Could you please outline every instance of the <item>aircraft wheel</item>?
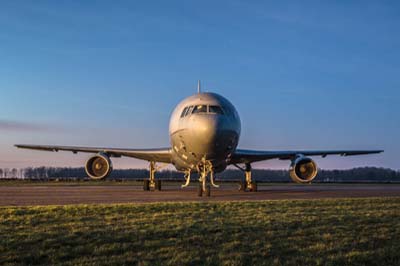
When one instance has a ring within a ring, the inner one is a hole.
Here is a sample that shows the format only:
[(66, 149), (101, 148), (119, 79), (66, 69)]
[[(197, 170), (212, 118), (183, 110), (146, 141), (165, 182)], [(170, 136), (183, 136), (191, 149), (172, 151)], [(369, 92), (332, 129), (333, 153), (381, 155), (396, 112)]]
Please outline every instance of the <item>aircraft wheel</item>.
[(257, 192), (258, 190), (257, 183), (256, 182), (252, 182), (251, 185), (251, 191), (253, 192)]
[(211, 186), (209, 185), (206, 186), (206, 191), (205, 192), (207, 197), (210, 197), (211, 195)]
[(144, 191), (149, 191), (150, 189), (150, 181), (146, 179), (145, 181), (144, 179), (144, 183), (143, 187)]
[(245, 186), (245, 182), (244, 181), (240, 181), (239, 184), (239, 191), (245, 191), (246, 187)]
[(203, 191), (201, 183), (198, 187), (198, 196), (201, 197), (202, 197)]
[(161, 191), (161, 186), (162, 188), (161, 184), (161, 180), (157, 180), (156, 183), (156, 189), (160, 191)]

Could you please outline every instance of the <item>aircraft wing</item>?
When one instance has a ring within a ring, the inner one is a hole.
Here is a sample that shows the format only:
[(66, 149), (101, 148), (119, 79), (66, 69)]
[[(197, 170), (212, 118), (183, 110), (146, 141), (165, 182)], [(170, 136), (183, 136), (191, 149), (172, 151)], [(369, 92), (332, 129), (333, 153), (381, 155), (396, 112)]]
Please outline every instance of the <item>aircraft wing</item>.
[(303, 150), (293, 151), (269, 151), (249, 150), (237, 149), (231, 157), (230, 164), (243, 163), (250, 163), (264, 160), (275, 159), (286, 160), (290, 160), (294, 158), (299, 155), (310, 156), (322, 156), (323, 158), (329, 155), (338, 155), (343, 156), (360, 155), (380, 153), (384, 150), (325, 150), (311, 150), (307, 151)]
[(93, 147), (88, 147), (66, 146), (40, 145), (32, 145), (18, 144), (14, 146), (19, 148), (37, 150), (57, 152), (60, 151), (70, 151), (75, 154), (79, 152), (91, 153), (95, 153), (102, 152), (107, 154), (112, 157), (120, 157), (122, 156), (131, 157), (144, 160), (158, 162), (171, 163), (171, 148), (151, 149), (121, 149), (115, 148)]

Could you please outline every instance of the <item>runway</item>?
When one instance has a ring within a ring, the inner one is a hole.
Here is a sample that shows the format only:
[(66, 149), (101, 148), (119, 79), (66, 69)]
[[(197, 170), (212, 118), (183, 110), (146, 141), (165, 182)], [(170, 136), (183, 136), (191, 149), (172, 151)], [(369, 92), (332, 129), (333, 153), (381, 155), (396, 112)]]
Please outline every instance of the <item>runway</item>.
[(259, 192), (241, 192), (237, 190), (237, 186), (232, 184), (227, 184), (218, 189), (213, 189), (211, 197), (198, 197), (196, 187), (182, 189), (177, 185), (164, 185), (162, 191), (143, 191), (141, 186), (134, 186), (120, 185), (114, 186), (100, 185), (90, 186), (68, 185), (57, 186), (35, 185), (0, 186), (0, 206), (22, 206), (45, 205), (91, 204), (130, 203), (171, 202), (197, 201), (201, 202), (214, 201), (244, 201), (295, 199), (347, 198), (358, 197), (400, 197), (400, 184), (330, 184), (298, 185), (294, 184), (264, 185), (259, 184)]

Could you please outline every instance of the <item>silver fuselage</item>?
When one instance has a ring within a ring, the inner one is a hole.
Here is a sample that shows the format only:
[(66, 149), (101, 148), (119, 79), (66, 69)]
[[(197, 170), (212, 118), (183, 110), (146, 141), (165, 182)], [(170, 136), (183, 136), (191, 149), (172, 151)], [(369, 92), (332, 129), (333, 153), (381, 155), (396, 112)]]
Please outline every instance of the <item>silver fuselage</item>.
[[(197, 171), (202, 164), (206, 161), (211, 163), (215, 172), (223, 171), (226, 168), (229, 158), (236, 148), (238, 143), (241, 129), (240, 119), (236, 110), (232, 104), (225, 98), (215, 93), (199, 93), (185, 99), (178, 104), (171, 116), (169, 129), (170, 139), (172, 150), (172, 163), (177, 170), (184, 171), (186, 170)], [(195, 112), (194, 109), (199, 106), (207, 107), (204, 112)], [(181, 115), (185, 108), (189, 110), (191, 106), (193, 108), (188, 115)], [(212, 108), (218, 108), (219, 106), (223, 112), (212, 112)]]

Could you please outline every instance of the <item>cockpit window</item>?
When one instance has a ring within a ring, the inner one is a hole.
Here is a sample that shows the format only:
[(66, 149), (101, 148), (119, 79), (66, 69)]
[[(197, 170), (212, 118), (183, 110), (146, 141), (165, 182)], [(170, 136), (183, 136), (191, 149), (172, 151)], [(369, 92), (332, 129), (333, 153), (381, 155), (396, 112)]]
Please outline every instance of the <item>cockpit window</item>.
[(193, 114), (198, 113), (204, 113), (217, 114), (221, 114), (221, 115), (225, 113), (221, 106), (213, 105), (207, 106), (209, 105), (198, 105), (196, 106), (188, 106), (184, 108), (182, 112), (180, 117), (182, 118), (187, 116), (193, 113)]
[(186, 116), (192, 113), (192, 111), (194, 107), (195, 106), (190, 106), (187, 111), (185, 115)]
[(188, 107), (185, 107), (182, 112), (180, 117), (182, 118), (183, 117), (186, 115), (186, 111), (188, 110)]
[(207, 106), (205, 105), (199, 105), (195, 107), (193, 111), (193, 113), (207, 113)]
[(210, 105), (209, 108), (209, 113), (223, 114), (223, 111), (221, 107), (220, 106), (216, 106)]

